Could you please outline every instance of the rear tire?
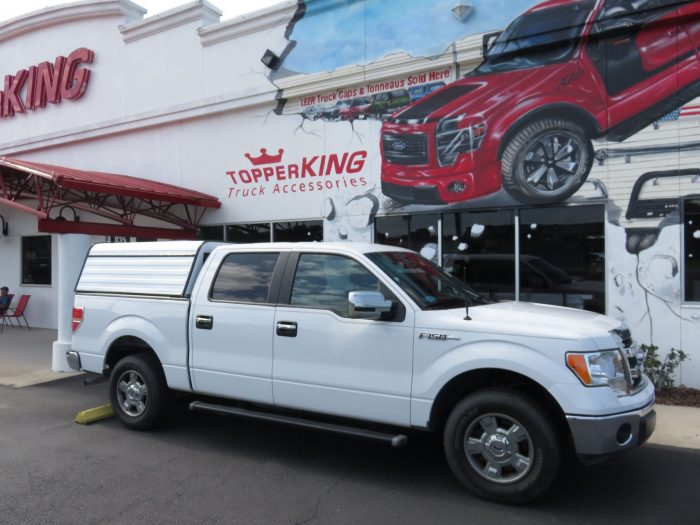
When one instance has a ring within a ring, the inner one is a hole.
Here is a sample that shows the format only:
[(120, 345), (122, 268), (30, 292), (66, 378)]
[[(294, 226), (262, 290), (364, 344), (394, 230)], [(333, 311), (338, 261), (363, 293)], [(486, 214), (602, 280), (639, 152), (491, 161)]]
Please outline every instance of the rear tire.
[(168, 397), (168, 391), (162, 370), (156, 358), (148, 353), (130, 355), (119, 360), (111, 373), (109, 388), (110, 401), (115, 415), (125, 427), (138, 430), (147, 430), (155, 427), (159, 421), (167, 405)]
[(582, 128), (570, 121), (554, 118), (546, 118), (534, 122), (521, 129), (508, 143), (503, 152), (502, 159), (502, 177), (504, 189), (519, 201), (540, 204), (562, 202), (578, 191), (588, 176), (592, 167), (594, 155), (592, 144)]
[(504, 388), (494, 388), (473, 393), (457, 404), (449, 416), (444, 429), (444, 448), (447, 461), (456, 478), (472, 493), (482, 498), (510, 504), (521, 504), (531, 502), (544, 494), (555, 480), (560, 468), (562, 457), (562, 443), (557, 427), (539, 404), (521, 391)]

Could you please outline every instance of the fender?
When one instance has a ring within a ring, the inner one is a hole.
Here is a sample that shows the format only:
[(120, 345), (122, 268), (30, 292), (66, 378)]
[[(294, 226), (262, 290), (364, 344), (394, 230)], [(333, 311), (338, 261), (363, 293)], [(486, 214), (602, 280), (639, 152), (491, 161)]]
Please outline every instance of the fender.
[(134, 337), (142, 340), (151, 347), (162, 365), (168, 386), (178, 390), (190, 390), (186, 359), (187, 351), (186, 344), (187, 338), (184, 326), (167, 334), (151, 321), (138, 315), (125, 315), (115, 319), (105, 328), (100, 337), (99, 344), (103, 358), (102, 364), (103, 370), (106, 364), (107, 353), (114, 342), (121, 337)]
[(422, 370), (414, 370), (412, 393), (411, 421), (413, 425), (421, 427), (427, 426), (433, 402), (442, 388), (455, 377), (463, 373), (483, 369), (498, 369), (517, 373), (527, 377), (539, 384), (552, 395), (565, 413), (569, 407), (570, 403), (559, 385), (579, 387), (576, 378), (565, 366), (563, 362), (559, 363), (544, 353), (522, 344), (491, 340), (482, 340), (455, 347), (430, 363), (428, 367)]

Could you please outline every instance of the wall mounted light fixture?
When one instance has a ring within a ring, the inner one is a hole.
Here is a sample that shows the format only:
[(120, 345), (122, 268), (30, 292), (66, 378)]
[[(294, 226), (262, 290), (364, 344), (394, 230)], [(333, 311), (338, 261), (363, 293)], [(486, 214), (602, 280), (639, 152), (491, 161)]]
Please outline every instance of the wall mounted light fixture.
[(272, 70), (276, 70), (280, 63), (280, 58), (274, 52), (269, 49), (267, 49), (260, 61), (267, 67)]
[(453, 14), (460, 22), (464, 23), (469, 18), (475, 8), (468, 2), (460, 1), (456, 6), (451, 9)]
[(78, 216), (76, 211), (72, 206), (68, 205), (64, 205), (59, 211), (58, 217), (55, 219), (64, 221), (69, 219), (63, 216), (64, 209), (68, 209), (73, 212), (73, 222), (78, 222), (80, 221), (80, 217)]

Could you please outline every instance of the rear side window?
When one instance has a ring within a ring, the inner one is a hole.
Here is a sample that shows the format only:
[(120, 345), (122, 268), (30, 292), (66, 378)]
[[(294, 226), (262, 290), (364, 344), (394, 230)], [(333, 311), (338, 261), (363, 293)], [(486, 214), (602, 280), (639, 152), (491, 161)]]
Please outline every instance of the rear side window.
[(216, 301), (227, 301), (253, 303), (267, 303), (270, 286), (277, 261), (280, 253), (232, 253), (225, 258), (219, 270), (212, 288), (210, 299)]

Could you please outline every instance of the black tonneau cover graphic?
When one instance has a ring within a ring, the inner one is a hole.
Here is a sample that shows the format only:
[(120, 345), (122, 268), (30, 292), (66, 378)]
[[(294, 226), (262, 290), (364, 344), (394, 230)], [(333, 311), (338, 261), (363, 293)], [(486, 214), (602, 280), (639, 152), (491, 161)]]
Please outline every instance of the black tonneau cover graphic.
[(420, 102), (407, 110), (401, 113), (399, 117), (390, 120), (396, 122), (400, 122), (408, 120), (420, 120), (426, 118), (435, 111), (441, 108), (450, 102), (474, 90), (478, 86), (472, 85), (456, 85), (449, 86), (438, 91), (433, 95), (426, 98), (424, 102)]

